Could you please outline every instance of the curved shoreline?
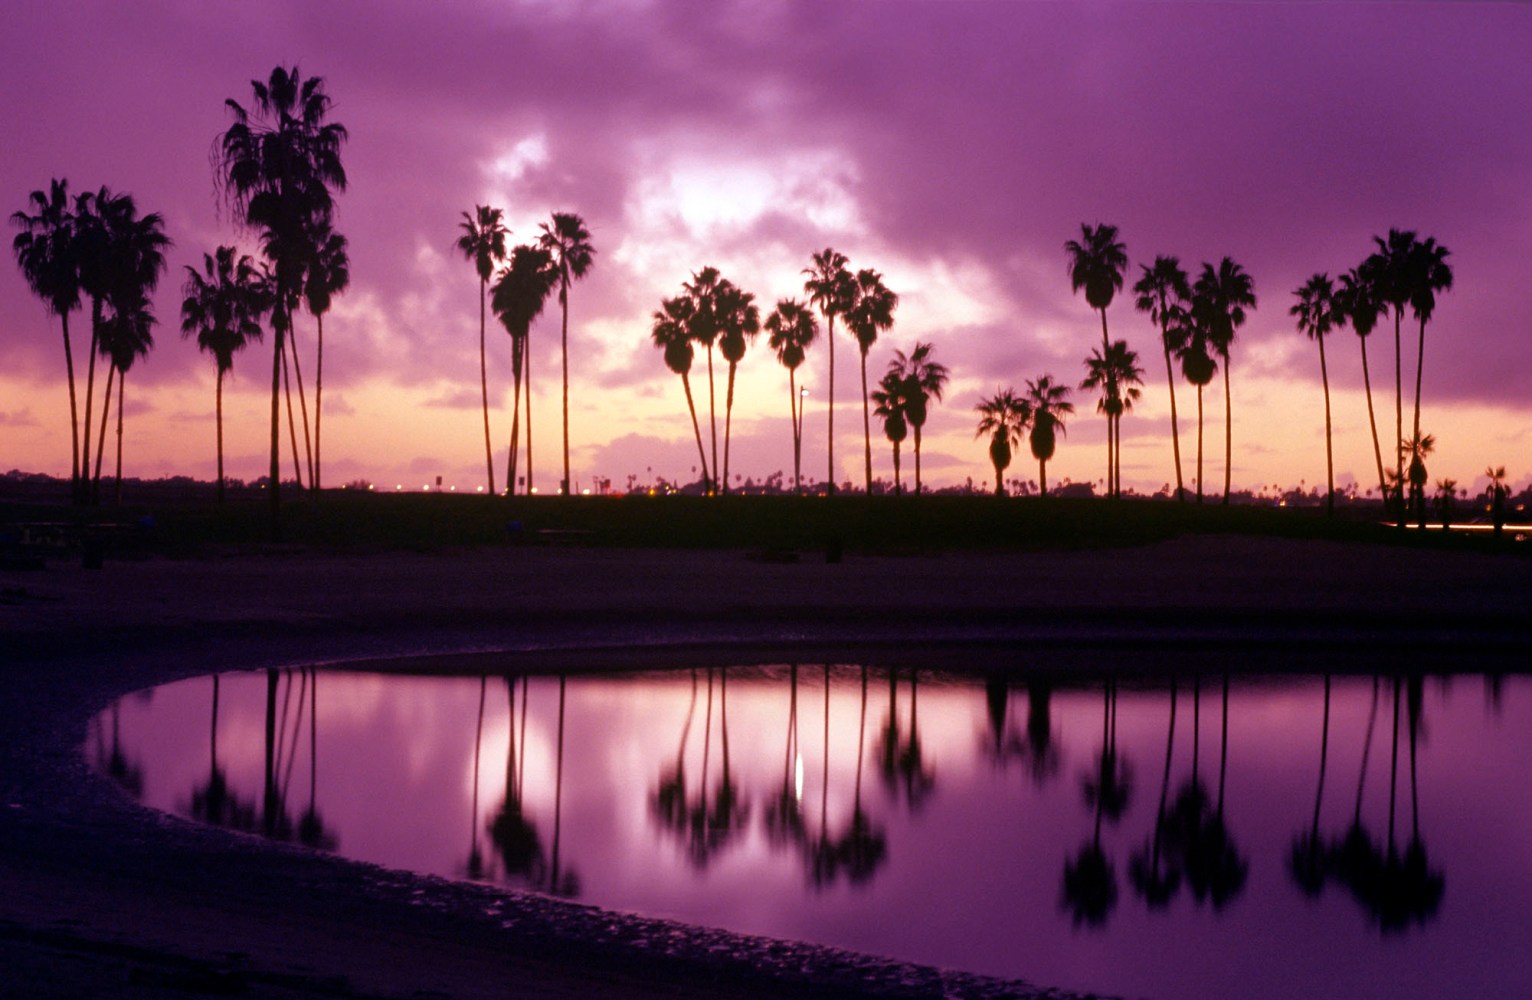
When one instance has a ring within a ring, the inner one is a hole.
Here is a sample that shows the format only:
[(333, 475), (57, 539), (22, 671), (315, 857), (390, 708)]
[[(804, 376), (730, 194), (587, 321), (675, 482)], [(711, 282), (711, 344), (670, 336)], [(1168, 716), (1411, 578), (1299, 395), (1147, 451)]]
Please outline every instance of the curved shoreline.
[(762, 566), (737, 554), (525, 550), (354, 557), (285, 555), (190, 563), (111, 564), (100, 574), (62, 567), (39, 574), (4, 574), (0, 623), (15, 655), (6, 657), (0, 751), (0, 960), (43, 979), (27, 995), (169, 996), (236, 986), (255, 996), (503, 995), (552, 996), (1066, 996), (1061, 992), (929, 969), (838, 951), (675, 925), (483, 886), (404, 875), (148, 813), (89, 771), (79, 751), (87, 719), (116, 697), (152, 684), (217, 670), (384, 657), (436, 657), (393, 665), (457, 671), (488, 648), (515, 648), (547, 667), (595, 658), (608, 666), (717, 655), (769, 657), (784, 643), (827, 651), (852, 648), (930, 665), (970, 655), (976, 646), (930, 645), (931, 638), (968, 639), (997, 653), (996, 670), (1037, 669), (1036, 651), (1048, 649), (1050, 670), (1087, 670), (1089, 657), (1069, 652), (1102, 641), (1209, 655), (1235, 669), (1310, 666), (1295, 654), (1323, 638), (1391, 658), (1410, 651), (1431, 667), (1483, 667), (1483, 653), (1525, 646), (1532, 627), (1522, 621), (1532, 586), (1527, 560), (1250, 539), (1191, 539), (1127, 551), (857, 560), (841, 565)]

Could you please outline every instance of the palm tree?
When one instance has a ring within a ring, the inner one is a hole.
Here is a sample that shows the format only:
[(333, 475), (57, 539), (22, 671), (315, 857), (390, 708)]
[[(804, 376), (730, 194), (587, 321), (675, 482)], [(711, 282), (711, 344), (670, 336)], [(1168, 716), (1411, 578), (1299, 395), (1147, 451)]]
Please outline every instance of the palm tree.
[(720, 300), (725, 282), (717, 268), (706, 266), (693, 274), (691, 282), (683, 283), (683, 290), (692, 303), (688, 318), (688, 333), (692, 340), (707, 349), (711, 454), (714, 479), (703, 483), (707, 492), (716, 493), (719, 488), (716, 478), (719, 469), (716, 427), (716, 399), (714, 379), (713, 352), (721, 327)]
[(48, 190), (33, 190), (26, 206), (34, 210), (34, 215), (23, 210), (12, 213), (11, 222), (22, 230), (13, 240), (13, 251), (28, 286), (61, 321), (70, 404), (72, 461), (71, 482), (77, 499), (82, 477), (80, 447), (81, 438), (73, 357), (69, 331), (69, 314), (79, 306), (80, 290), (78, 251), (75, 244), (75, 218), (71, 211), (67, 179), (54, 178)]
[[(118, 386), (116, 441), (116, 467), (114, 492), (115, 502), (121, 503), (123, 421), (126, 374), (137, 358), (146, 357), (153, 345), (152, 328), (157, 322), (146, 294), (134, 295), (119, 293), (113, 300), (110, 314), (104, 322), (101, 341), (103, 350), (111, 362), (107, 390), (103, 400), (102, 427), (104, 432), (110, 403), (111, 375), (116, 373)], [(96, 482), (99, 489), (102, 448), (98, 444)]]
[(486, 347), (486, 313), (488, 285), (496, 265), (506, 258), (506, 238), (510, 232), (503, 223), (503, 210), (485, 205), (476, 205), (474, 213), (462, 212), (463, 220), (459, 226), (461, 233), (454, 246), (473, 264), (480, 280), (480, 341), (482, 406), (485, 442), (488, 491), (492, 496), (495, 492), (488, 406)]
[(884, 374), (877, 388), (870, 395), (875, 407), (874, 412), (884, 421), (884, 434), (893, 446), (894, 490), (896, 494), (902, 492), (900, 459), (900, 447), (908, 432), (908, 402), (906, 396), (906, 379), (898, 372), (892, 369)]
[(501, 271), (492, 290), (491, 307), (512, 339), (514, 396), (511, 438), (508, 452), (507, 493), (515, 493), (521, 402), (521, 388), (524, 374), (527, 382), (526, 410), (527, 489), (530, 495), (533, 485), (531, 419), (531, 398), (529, 334), (531, 324), (541, 313), (558, 279), (550, 251), (540, 246), (522, 245), (511, 251), (509, 265)]
[(760, 331), (759, 309), (755, 303), (753, 294), (744, 291), (725, 280), (718, 289), (717, 316), (719, 327), (719, 348), (728, 364), (728, 381), (726, 395), (726, 418), (722, 489), (727, 494), (729, 478), (729, 463), (733, 405), (737, 365), (742, 360), (748, 345)]
[(1205, 299), (1195, 291), (1192, 306), (1181, 314), (1178, 326), (1172, 332), (1183, 374), (1197, 389), (1197, 503), (1203, 503), (1203, 390), (1216, 373), (1218, 366), (1212, 355), (1211, 341)]
[[(1411, 263), (1418, 253), (1418, 241), (1414, 232), (1390, 229), (1387, 237), (1373, 237), (1376, 249), (1363, 263), (1362, 268), (1379, 302), (1392, 307), (1395, 327), (1396, 427), (1394, 438), (1396, 442), (1404, 442), (1402, 415), (1402, 362), (1401, 331), (1403, 312), (1411, 297)], [(1396, 450), (1396, 479), (1402, 492), (1404, 481), (1404, 451)], [(1404, 499), (1401, 491), (1396, 500), (1399, 510), (1399, 527), (1405, 526)]]
[(765, 328), (769, 335), (769, 345), (776, 353), (778, 360), (789, 371), (790, 405), (793, 435), (794, 482), (796, 491), (801, 493), (802, 414), (800, 408), (801, 402), (795, 379), (796, 370), (802, 364), (808, 348), (818, 336), (818, 327), (813, 314), (806, 306), (794, 299), (779, 300), (774, 312), (765, 320)]
[(835, 315), (847, 314), (855, 307), (858, 287), (847, 266), (848, 262), (846, 256), (828, 247), (812, 256), (811, 267), (801, 272), (807, 276), (804, 287), (809, 300), (826, 317), (829, 358), (828, 390), (826, 395), (828, 419), (827, 433), (828, 471), (827, 478), (827, 490), (832, 496), (836, 489), (836, 477), (834, 461), (834, 339), (833, 335)]
[(1423, 356), (1426, 325), (1434, 312), (1437, 292), (1452, 289), (1453, 273), (1446, 260), (1451, 251), (1435, 241), (1434, 237), (1428, 237), (1415, 246), (1408, 262), (1410, 301), (1412, 311), (1419, 323), (1419, 339), (1413, 422), (1413, 438), (1420, 439), (1420, 403), (1423, 367)]
[(1068, 240), (1064, 246), (1069, 257), (1068, 268), (1072, 291), (1078, 292), (1083, 289), (1089, 306), (1101, 313), (1104, 352), (1108, 346), (1107, 324), (1105, 312), (1116, 292), (1122, 288), (1124, 271), (1129, 264), (1124, 245), (1118, 238), (1118, 228), (1113, 225), (1099, 224), (1094, 227), (1082, 223), (1080, 240)]
[(865, 465), (865, 488), (869, 494), (872, 488), (872, 460), (866, 365), (868, 353), (880, 333), (892, 327), (899, 297), (883, 284), (882, 275), (870, 268), (857, 271), (855, 279), (857, 289), (854, 306), (846, 313), (845, 324), (857, 341), (860, 355), (860, 368), (864, 415)]
[(1409, 459), (1407, 473), (1411, 504), (1415, 509), (1420, 527), (1424, 530), (1426, 519), (1425, 489), (1429, 481), (1425, 460), (1434, 450), (1435, 440), (1433, 435), (1416, 436), (1407, 441), (1400, 441), (1400, 455), (1407, 455)]
[(1370, 375), (1366, 352), (1367, 338), (1373, 330), (1383, 309), (1383, 303), (1378, 297), (1377, 290), (1368, 272), (1366, 265), (1350, 270), (1340, 276), (1340, 287), (1336, 294), (1338, 307), (1345, 315), (1360, 342), (1364, 377), (1364, 385), (1378, 477), (1380, 497), (1387, 498), (1386, 486), (1381, 457), (1381, 451), (1370, 387)]
[(1488, 466), (1483, 474), (1489, 479), (1486, 491), (1490, 506), (1494, 537), (1499, 538), (1503, 532), (1505, 517), (1505, 501), (1508, 495), (1506, 467)]
[(1142, 275), (1132, 288), (1136, 294), (1135, 307), (1142, 312), (1146, 312), (1160, 328), (1170, 399), (1177, 500), (1184, 502), (1185, 496), (1179, 447), (1178, 420), (1174, 389), (1174, 375), (1171, 362), (1172, 346), (1171, 332), (1176, 311), (1184, 309), (1191, 298), (1189, 279), (1175, 256), (1158, 256), (1152, 266), (1140, 265)]
[(301, 288), (312, 245), (312, 233), (332, 217), (333, 207), (332, 189), (343, 190), (348, 180), (339, 153), (348, 133), (342, 124), (326, 121), (331, 105), (321, 77), (301, 78), (296, 66), (290, 70), (275, 66), (267, 82), (251, 81), (255, 104), (249, 110), (232, 99), (225, 102), (235, 122), (216, 139), (215, 178), (244, 225), (259, 231), (264, 256), (274, 265), (272, 394), (270, 412), (270, 460), (271, 522), (273, 535), (280, 535), (279, 400), (282, 359), (294, 301)]
[(322, 375), (323, 347), (323, 316), (331, 308), (333, 297), (347, 289), (350, 278), (347, 238), (326, 226), (314, 233), (311, 247), (312, 257), (308, 264), (304, 289), (305, 301), (317, 324), (316, 405), (314, 419), (314, 448), (311, 487), (317, 496), (321, 488)]
[(693, 306), (693, 299), (684, 295), (662, 301), (662, 309), (652, 314), (652, 341), (663, 353), (665, 363), (670, 370), (680, 376), (692, 421), (698, 450), (704, 488), (710, 482), (706, 456), (702, 443), (695, 405), (689, 381), (689, 373), (694, 357), (693, 339), (690, 330)]
[(261, 339), (260, 317), (267, 307), (257, 269), (248, 254), (237, 257), (233, 246), (220, 246), (213, 255), (203, 254), (203, 269), (187, 265), (181, 310), (181, 329), (184, 336), (196, 336), (199, 349), (214, 356), (216, 372), (215, 408), (217, 435), (217, 501), (223, 504), (226, 478), (224, 473), (222, 389), (225, 375), (232, 370), (234, 355), (248, 344)]
[(1226, 417), (1225, 421), (1226, 439), (1225, 481), (1223, 503), (1228, 505), (1232, 470), (1232, 425), (1229, 374), (1230, 351), (1238, 330), (1246, 321), (1246, 309), (1255, 309), (1256, 303), (1252, 280), (1242, 267), (1226, 255), (1215, 269), (1205, 262), (1194, 287), (1194, 295), (1200, 296), (1208, 313), (1209, 342), (1222, 359), (1225, 387)]
[(1100, 350), (1094, 349), (1085, 362), (1088, 377), (1080, 384), (1081, 389), (1103, 389), (1103, 395), (1098, 404), (1098, 411), (1107, 415), (1109, 456), (1107, 490), (1109, 496), (1120, 496), (1120, 422), (1122, 414), (1131, 409), (1133, 402), (1140, 398), (1143, 370), (1137, 366), (1137, 353), (1129, 349), (1125, 341), (1119, 340), (1112, 343), (1104, 357)]
[(980, 417), (975, 437), (990, 435), (989, 456), (995, 471), (995, 496), (1004, 496), (1004, 471), (1010, 464), (1014, 448), (1020, 441), (1032, 418), (1030, 406), (1026, 400), (1017, 397), (1011, 388), (995, 391), (991, 397), (983, 399), (975, 408)]
[(561, 343), (563, 374), (562, 397), (563, 429), (563, 476), (561, 488), (563, 495), (570, 496), (569, 433), (568, 316), (568, 293), (571, 280), (582, 278), (590, 269), (596, 251), (590, 242), (591, 236), (582, 218), (578, 214), (554, 212), (549, 223), (542, 223), (539, 245), (551, 253), (558, 278), (559, 298), (562, 312)]
[(1074, 407), (1068, 400), (1069, 387), (1054, 382), (1051, 375), (1044, 374), (1035, 380), (1028, 380), (1025, 400), (1031, 411), (1030, 449), (1040, 466), (1040, 496), (1047, 496), (1046, 463), (1054, 454), (1057, 436), (1065, 431), (1064, 417), (1073, 413)]
[(888, 370), (904, 380), (905, 418), (913, 430), (915, 461), (915, 491), (918, 496), (922, 491), (921, 468), (922, 428), (927, 419), (931, 400), (940, 401), (950, 374), (946, 366), (931, 359), (933, 344), (918, 342), (908, 356), (897, 349)]
[(1307, 283), (1293, 292), (1298, 301), (1288, 311), (1296, 318), (1299, 331), (1318, 342), (1325, 399), (1326, 454), (1327, 460), (1327, 514), (1334, 516), (1334, 484), (1331, 410), (1324, 339), (1332, 330), (1343, 326), (1346, 320), (1346, 313), (1337, 297), (1328, 273), (1317, 273), (1312, 276)]

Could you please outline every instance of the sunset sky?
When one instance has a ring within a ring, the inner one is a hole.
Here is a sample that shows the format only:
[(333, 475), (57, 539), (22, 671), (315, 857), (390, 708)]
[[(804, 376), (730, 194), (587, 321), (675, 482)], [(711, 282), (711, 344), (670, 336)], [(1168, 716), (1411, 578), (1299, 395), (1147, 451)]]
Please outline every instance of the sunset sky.
[[(1422, 427), (1439, 441), (1430, 474), (1480, 489), (1486, 464), (1506, 465), (1518, 489), (1532, 472), (1532, 382), (1525, 289), (1532, 244), (1532, 6), (1495, 3), (568, 2), (532, 0), (208, 3), (22, 2), (7, 9), (9, 56), (0, 63), (0, 206), (7, 216), (56, 176), (80, 191), (106, 185), (163, 214), (174, 245), (157, 298), (157, 348), (128, 378), (126, 474), (214, 476), (214, 363), (178, 334), (183, 269), (222, 242), (254, 246), (216, 196), (208, 154), (229, 119), (224, 106), (281, 63), (325, 78), (335, 119), (351, 130), (336, 225), (351, 241), (352, 285), (326, 318), (325, 481), (479, 486), (484, 478), (478, 371), (478, 278), (452, 247), (462, 212), (481, 202), (503, 207), (517, 243), (555, 210), (581, 213), (598, 248), (594, 270), (571, 291), (572, 456), (575, 479), (692, 478), (696, 455), (680, 385), (649, 341), (650, 313), (708, 263), (770, 305), (803, 292), (801, 269), (826, 245), (879, 272), (902, 299), (895, 323), (868, 358), (874, 380), (896, 349), (931, 340), (954, 376), (926, 431), (924, 470), (932, 485), (993, 480), (973, 410), (981, 395), (1046, 373), (1077, 384), (1100, 322), (1069, 288), (1063, 245), (1085, 222), (1117, 224), (1134, 265), (1173, 253), (1190, 269), (1229, 254), (1253, 276), (1259, 303), (1232, 352), (1235, 488), (1324, 482), (1323, 409), (1317, 349), (1294, 329), (1291, 293), (1313, 273), (1353, 267), (1389, 227), (1411, 228), (1448, 246), (1456, 278), (1427, 333)], [(58, 321), (32, 296), (10, 256), (0, 271), (0, 469), (69, 473), (68, 405)], [(1145, 398), (1124, 420), (1124, 485), (1149, 492), (1173, 480), (1165, 373), (1156, 330), (1124, 294), (1107, 310), (1112, 332), (1141, 353)], [(786, 376), (761, 337), (741, 365), (732, 471), (757, 478), (792, 467)], [(228, 474), (249, 479), (265, 472), (270, 344), (239, 355), (225, 397)], [(1338, 481), (1375, 485), (1357, 338), (1346, 329), (1330, 345)], [(546, 490), (558, 482), (557, 302), (533, 328), (537, 477)], [(837, 477), (861, 483), (862, 443), (854, 343), (836, 328)], [(1078, 390), (1074, 414), (1049, 479), (1104, 477), (1105, 422)], [(804, 473), (824, 477), (827, 356), (821, 339), (799, 374), (809, 388)], [(492, 325), (490, 374), (499, 485), (510, 416), (510, 339)], [(1393, 422), (1392, 326), (1371, 338), (1369, 357), (1385, 450)], [(1222, 380), (1206, 393), (1209, 488), (1223, 483)], [(1195, 448), (1195, 394), (1177, 384), (1188, 482)], [(892, 476), (888, 445), (876, 438), (874, 474)], [(1406, 394), (1414, 384), (1414, 331), (1406, 330)], [(1008, 476), (1037, 476), (1023, 445)], [(311, 353), (314, 323), (303, 316), (297, 334)], [(706, 399), (701, 358), (693, 382)]]

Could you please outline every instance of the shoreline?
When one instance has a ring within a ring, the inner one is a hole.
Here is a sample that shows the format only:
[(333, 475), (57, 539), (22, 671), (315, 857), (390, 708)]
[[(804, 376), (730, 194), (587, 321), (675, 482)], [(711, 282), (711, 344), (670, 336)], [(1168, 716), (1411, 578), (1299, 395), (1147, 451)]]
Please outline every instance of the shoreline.
[[(87, 766), (80, 751), (88, 718), (118, 696), (157, 683), (220, 670), (368, 660), (370, 668), (457, 671), (492, 648), (550, 669), (575, 665), (627, 668), (692, 657), (769, 658), (786, 643), (800, 649), (855, 650), (934, 666), (1027, 643), (1028, 654), (995, 657), (994, 670), (1089, 672), (1089, 643), (1129, 644), (1227, 664), (1231, 649), (1244, 654), (1234, 670), (1313, 669), (1304, 652), (1321, 640), (1422, 669), (1483, 669), (1487, 656), (1528, 644), (1532, 567), (1526, 559), (1213, 535), (1124, 550), (847, 559), (843, 564), (762, 565), (737, 552), (641, 552), (569, 548), (360, 555), (287, 554), (179, 562), (165, 560), (1, 574), (0, 631), (7, 635), (0, 758), (0, 960), (29, 978), (14, 995), (182, 996), (238, 988), (253, 996), (582, 996), (1069, 996), (1062, 991), (932, 970), (826, 948), (770, 941), (622, 915), (533, 895), (394, 872), (166, 817), (135, 805)], [(1252, 652), (1250, 637), (1264, 627), (1266, 642)]]

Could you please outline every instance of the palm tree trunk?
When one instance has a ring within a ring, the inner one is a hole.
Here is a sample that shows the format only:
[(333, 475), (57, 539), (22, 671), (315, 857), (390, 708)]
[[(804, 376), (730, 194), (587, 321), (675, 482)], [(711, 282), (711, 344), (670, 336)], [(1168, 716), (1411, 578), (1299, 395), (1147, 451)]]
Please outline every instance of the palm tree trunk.
[(508, 458), (506, 484), (508, 496), (515, 494), (516, 484), (515, 474), (519, 448), (522, 366), (524, 358), (525, 346), (521, 341), (513, 339), (513, 406), (512, 425), (508, 450)]
[(526, 447), (527, 455), (526, 492), (529, 497), (535, 492), (534, 485), (532, 418), (532, 406), (533, 396), (530, 370), (531, 356), (530, 332), (529, 330), (523, 356), (523, 365), (525, 370), (526, 392), (525, 406), (526, 416)]
[(701, 472), (701, 482), (705, 492), (709, 479), (708, 466), (700, 432), (700, 427), (689, 382), (689, 377), (686, 373), (682, 373), (683, 388), (685, 393), (694, 429), (694, 436), (698, 447)]
[(1114, 455), (1113, 446), (1113, 419), (1109, 413), (1107, 417), (1108, 421), (1106, 440), (1107, 458), (1108, 460), (1104, 495), (1109, 498), (1113, 495), (1113, 459)]
[(217, 503), (221, 504), (225, 503), (225, 481), (223, 453), (222, 386), (225, 372), (219, 367), (216, 380), (215, 407), (217, 451), (217, 473), (216, 498)]
[(491, 437), (488, 408), (487, 379), (486, 322), (485, 313), (486, 309), (487, 279), (481, 279), (480, 320), (481, 388), (488, 491), (491, 496), (495, 494)]
[[(709, 343), (708, 351), (709, 398), (710, 408), (710, 437), (712, 461), (712, 468), (715, 475), (719, 469), (716, 428), (716, 410), (713, 357), (713, 346)], [(719, 492), (719, 483), (714, 478), (710, 492), (715, 493)]]
[(123, 371), (118, 381), (117, 407), (116, 448), (116, 462), (114, 482), (114, 504), (120, 506), (122, 498), (122, 454), (123, 432), (123, 412), (125, 396), (125, 386), (126, 372)]
[(1046, 459), (1039, 459), (1040, 469), (1040, 496), (1045, 498), (1047, 494), (1046, 475)]
[(321, 466), (322, 371), (323, 347), (323, 331), (322, 312), (316, 314), (317, 330), (316, 375), (316, 404), (314, 418), (313, 464), (311, 470), (311, 487), (316, 496), (320, 493)]
[(1331, 676), (1327, 673), (1324, 678), (1324, 703), (1321, 754), (1318, 783), (1311, 832), (1311, 841), (1317, 842), (1321, 807), (1327, 767), (1328, 741), (1331, 701)]
[(1203, 430), (1204, 424), (1203, 401), (1203, 386), (1198, 384), (1198, 424), (1197, 467), (1197, 500), (1198, 504), (1203, 504), (1203, 441), (1204, 435)]
[(922, 433), (921, 425), (917, 424), (913, 426), (915, 465), (915, 493), (918, 497), (922, 491), (921, 465)]
[(302, 488), (302, 470), (297, 449), (296, 426), (293, 409), (291, 405), (291, 388), (286, 353), (284, 352), (281, 361), (282, 382), (285, 396), (290, 440), (295, 471), (295, 475), (300, 491)]
[(300, 406), (300, 412), (305, 433), (305, 453), (311, 491), (314, 485), (314, 464), (304, 386), (302, 380), (300, 354), (297, 346), (295, 332), (289, 336), (289, 349), (292, 359), (294, 376), (297, 383)]
[(866, 351), (862, 350), (860, 354), (860, 371), (864, 421), (865, 483), (866, 492), (870, 495), (872, 491), (872, 454), (870, 444), (870, 419), (866, 369)]
[[(834, 461), (833, 457), (834, 443), (833, 417), (834, 411), (834, 343), (833, 328), (834, 312), (827, 315), (827, 339), (829, 359), (829, 378), (827, 396), (827, 450), (828, 460), (827, 483), (827, 495), (834, 495), (836, 489)], [(917, 468), (918, 466), (918, 448), (917, 450)]]
[(728, 378), (726, 396), (726, 417), (725, 440), (723, 472), (723, 492), (727, 494), (730, 475), (730, 452), (732, 417), (732, 410), (737, 364), (730, 361), (728, 372)]
[(92, 503), (99, 502), (99, 485), (102, 469), (102, 460), (104, 456), (104, 445), (107, 427), (109, 421), (113, 382), (117, 371), (115, 364), (108, 367), (108, 377), (103, 397), (99, 431), (96, 446), (96, 459), (94, 471), (90, 484), (90, 499)]
[(1378, 477), (1380, 499), (1387, 505), (1386, 481), (1381, 461), (1381, 452), (1370, 386), (1370, 378), (1366, 348), (1366, 337), (1359, 337), (1361, 348), (1364, 378), (1364, 388), (1367, 401), (1369, 420), (1374, 448)]
[(1426, 322), (1425, 318), (1421, 316), (1419, 326), (1419, 343), (1418, 350), (1413, 422), (1413, 440), (1419, 441), (1421, 433), (1420, 407), (1423, 367), (1423, 358), (1425, 338)]
[(1230, 360), (1227, 352), (1223, 358), (1223, 367), (1225, 386), (1226, 420), (1225, 418), (1226, 438), (1225, 479), (1222, 504), (1228, 505), (1230, 491), (1232, 468), (1232, 424), (1229, 368)]
[(789, 368), (790, 386), (790, 415), (792, 423), (794, 480), (794, 493), (801, 495), (802, 490), (801, 475), (801, 415), (799, 411), (799, 396), (795, 382), (795, 369)]
[(1402, 306), (1396, 304), (1395, 309), (1396, 412), (1396, 430), (1394, 448), (1396, 455), (1397, 489), (1398, 493), (1396, 521), (1399, 529), (1404, 530), (1406, 526), (1407, 516), (1404, 499), (1405, 482), (1402, 426), (1402, 387), (1401, 332)]
[(571, 488), (569, 453), (569, 383), (568, 360), (568, 315), (567, 294), (569, 285), (567, 264), (561, 264), (561, 286), (560, 299), (562, 310), (561, 347), (562, 359), (562, 406), (563, 428), (562, 432), (563, 466), (562, 495), (570, 496)]
[(900, 442), (893, 442), (893, 460), (895, 481), (894, 484), (894, 492), (896, 496), (902, 492), (901, 477), (901, 465)]
[(97, 297), (92, 304), (92, 328), (87, 369), (87, 382), (84, 413), (84, 436), (82, 444), (82, 489), (85, 500), (89, 501), (91, 473), (90, 451), (93, 422), (93, 398), (95, 363), (99, 347), (99, 330), (101, 323), (101, 301)]
[(1175, 467), (1176, 497), (1179, 502), (1185, 502), (1181, 460), (1179, 448), (1178, 418), (1174, 386), (1174, 378), (1168, 338), (1168, 324), (1162, 320), (1162, 341), (1167, 372), (1167, 381), (1170, 399), (1173, 442), (1173, 452)]
[(80, 446), (80, 422), (77, 400), (76, 384), (68, 322), (68, 312), (61, 313), (61, 318), (70, 404), (72, 461), (71, 474), (72, 489), (77, 495), (82, 477)]
[(1326, 447), (1327, 467), (1327, 493), (1326, 498), (1327, 514), (1333, 516), (1334, 512), (1334, 496), (1335, 492), (1333, 466), (1332, 423), (1330, 397), (1328, 387), (1327, 365), (1324, 347), (1324, 337), (1320, 336), (1319, 341), (1322, 375), (1325, 398)]

